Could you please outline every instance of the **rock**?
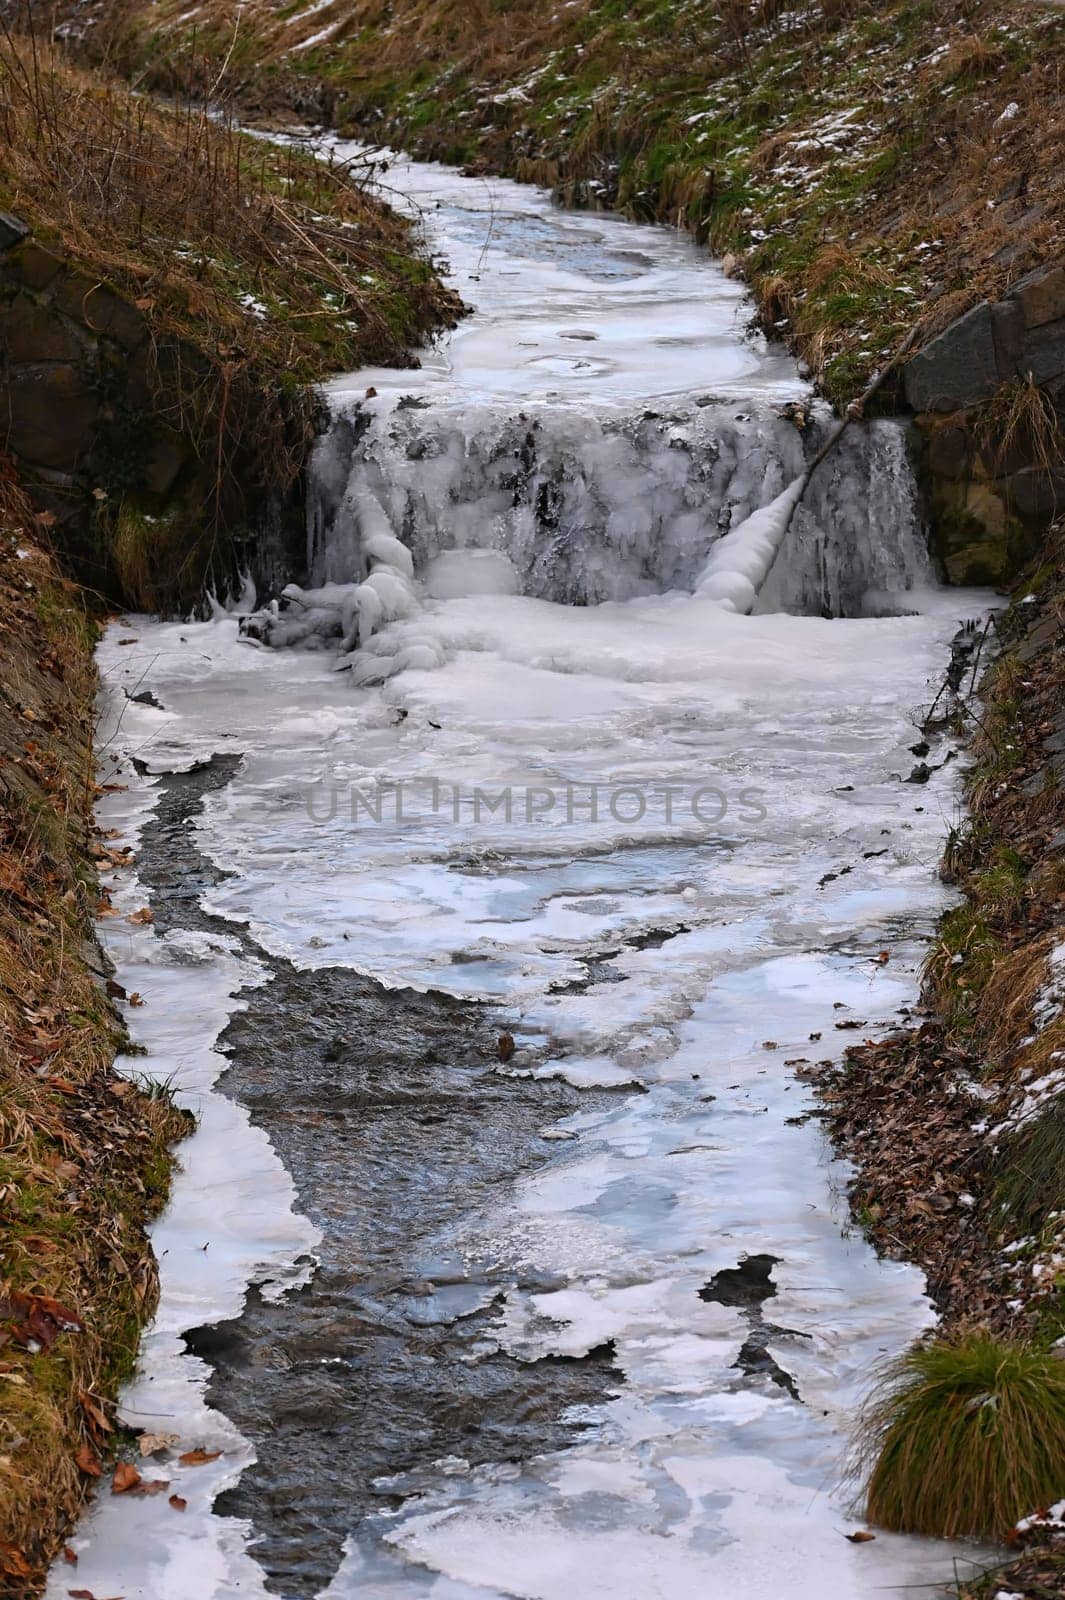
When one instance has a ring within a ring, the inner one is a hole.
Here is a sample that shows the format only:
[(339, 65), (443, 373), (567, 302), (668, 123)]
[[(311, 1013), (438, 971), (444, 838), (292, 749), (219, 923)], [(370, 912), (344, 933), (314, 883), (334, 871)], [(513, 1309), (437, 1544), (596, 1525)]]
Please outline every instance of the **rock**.
[(1035, 457), (1035, 442), (1029, 429), (1022, 425), (1008, 435), (1000, 429), (995, 434), (988, 433), (982, 438), (979, 453), (979, 463), (986, 475), (992, 478), (1005, 478), (1028, 467)]
[(974, 542), (948, 555), (944, 562), (949, 580), (953, 584), (965, 587), (996, 587), (1007, 581), (1013, 567), (1005, 543), (997, 540), (988, 540), (981, 542)]
[(957, 424), (935, 429), (930, 438), (928, 459), (930, 470), (936, 475), (953, 479), (964, 477), (970, 461), (970, 441), (966, 430)]
[(155, 391), (153, 384), (153, 363), (151, 345), (142, 345), (131, 357), (126, 366), (126, 402), (132, 411), (137, 412), (152, 410)]
[(13, 453), (34, 465), (62, 470), (73, 469), (93, 444), (97, 421), (97, 401), (81, 371), (74, 366), (63, 366), (15, 369), (0, 396), (0, 429)]
[(1058, 265), (1046, 265), (1031, 272), (1014, 285), (1006, 298), (1006, 303), (1012, 302), (1019, 307), (1027, 329), (1033, 329), (1065, 318), (1065, 267)]
[(1022, 517), (1043, 521), (1052, 520), (1065, 506), (1065, 472), (1047, 472), (1034, 467), (1028, 467), (1013, 474), (1007, 481), (1006, 487), (1011, 502)]
[(905, 368), (905, 387), (908, 404), (917, 412), (958, 410), (987, 399), (993, 394), (1000, 381), (990, 304), (983, 302), (961, 317), (914, 357)]
[(40, 305), (27, 294), (19, 293), (0, 316), (0, 347), (11, 363), (77, 362), (83, 354), (82, 347), (72, 332), (51, 308)]
[(973, 482), (968, 485), (965, 494), (965, 512), (987, 537), (1005, 540), (1010, 533), (1010, 520), (1004, 496), (987, 483)]
[(992, 334), (999, 377), (1004, 381), (1014, 374), (1021, 358), (1025, 331), (1024, 315), (1019, 304), (1008, 299), (991, 305)]
[(10, 266), (19, 280), (28, 288), (39, 291), (47, 287), (61, 270), (62, 263), (55, 255), (31, 239), (27, 239), (22, 245), (12, 252), (4, 267)]
[(1018, 372), (1023, 379), (1031, 376), (1037, 384), (1047, 384), (1065, 374), (1065, 318), (1028, 332), (1024, 338), (1018, 365)]
[(0, 252), (10, 249), (28, 236), (30, 229), (21, 220), (12, 214), (4, 211), (0, 211)]
[(143, 474), (143, 485), (149, 493), (163, 497), (168, 495), (190, 454), (178, 435), (165, 434), (155, 437), (149, 448)]
[(137, 308), (107, 287), (78, 273), (67, 273), (55, 297), (55, 304), (70, 316), (84, 324), (92, 333), (111, 337), (132, 351), (140, 344), (146, 333), (145, 320)]

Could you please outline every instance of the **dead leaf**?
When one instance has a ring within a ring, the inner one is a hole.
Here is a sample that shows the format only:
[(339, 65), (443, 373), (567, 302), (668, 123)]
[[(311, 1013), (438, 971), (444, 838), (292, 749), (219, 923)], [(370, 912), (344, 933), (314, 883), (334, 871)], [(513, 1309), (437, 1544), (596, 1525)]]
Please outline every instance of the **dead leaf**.
[(0, 1542), (0, 1569), (4, 1576), (22, 1579), (33, 1577), (33, 1569), (19, 1548), (9, 1542)]
[(89, 1443), (85, 1442), (79, 1448), (75, 1455), (75, 1463), (82, 1472), (92, 1476), (99, 1476), (103, 1473), (99, 1459)]
[(512, 1035), (508, 1032), (503, 1032), (498, 1039), (497, 1048), (499, 1060), (504, 1063), (510, 1062), (514, 1054), (516, 1046)]
[(169, 1498), (168, 1503), (175, 1511), (184, 1512), (187, 1507), (187, 1500), (183, 1497), (177, 1494), (172, 1494)]
[(87, 1391), (81, 1391), (79, 1395), (79, 1401), (83, 1409), (94, 1424), (104, 1432), (113, 1432), (113, 1426), (100, 1406)]
[(111, 1487), (111, 1494), (117, 1495), (129, 1492), (139, 1487), (142, 1480), (139, 1472), (130, 1462), (121, 1461), (115, 1466)]
[(128, 1004), (132, 1007), (136, 1008), (143, 1007), (145, 1003), (142, 996), (139, 992), (134, 991), (128, 995)]
[(140, 925), (147, 925), (154, 922), (154, 916), (150, 908), (144, 907), (128, 915), (127, 919), (131, 924)]
[(68, 1545), (63, 1547), (62, 1555), (64, 1560), (67, 1564), (76, 1565), (78, 1561), (78, 1557), (75, 1551)]
[(858, 1530), (843, 1536), (851, 1543), (860, 1544), (875, 1541), (876, 1535), (864, 1530)]
[(166, 1449), (178, 1442), (180, 1437), (178, 1434), (145, 1432), (140, 1435), (138, 1443), (141, 1457), (146, 1457)]
[(70, 1332), (84, 1332), (84, 1324), (75, 1312), (51, 1297), (14, 1292), (0, 1299), (0, 1316), (12, 1323), (8, 1331), (14, 1342), (33, 1352), (50, 1350), (55, 1344), (60, 1334)]
[(218, 1458), (223, 1453), (219, 1451), (209, 1452), (200, 1448), (196, 1448), (179, 1456), (180, 1464), (186, 1466), (197, 1466), (209, 1463)]
[(137, 1494), (148, 1497), (155, 1496), (169, 1489), (170, 1485), (169, 1480), (145, 1480), (134, 1490)]

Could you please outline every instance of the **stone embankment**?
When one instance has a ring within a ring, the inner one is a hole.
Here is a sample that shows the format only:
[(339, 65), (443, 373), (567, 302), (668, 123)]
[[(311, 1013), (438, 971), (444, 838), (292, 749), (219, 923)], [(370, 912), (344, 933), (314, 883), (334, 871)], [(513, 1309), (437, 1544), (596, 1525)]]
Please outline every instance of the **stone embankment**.
[(1065, 266), (1051, 263), (1025, 275), (1001, 300), (977, 304), (918, 353), (905, 368), (905, 396), (916, 415), (923, 442), (934, 537), (949, 580), (962, 584), (1004, 584), (1034, 552), (1051, 522), (1065, 507), (1065, 459), (1060, 450), (1062, 415), (1065, 411)]

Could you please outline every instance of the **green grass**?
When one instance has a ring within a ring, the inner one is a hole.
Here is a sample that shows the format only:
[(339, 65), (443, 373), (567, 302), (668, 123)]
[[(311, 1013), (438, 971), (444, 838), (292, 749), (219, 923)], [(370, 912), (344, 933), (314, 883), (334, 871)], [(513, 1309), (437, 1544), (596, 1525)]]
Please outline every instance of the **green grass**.
[(998, 1195), (1018, 1229), (1024, 1232), (1043, 1229), (1053, 1213), (1065, 1210), (1065, 1096), (1057, 1096), (1042, 1112), (1004, 1140), (996, 1158), (996, 1169), (999, 1174)]
[(866, 1495), (869, 1520), (891, 1530), (943, 1537), (1002, 1537), (1019, 1518), (1058, 1499), (1065, 1488), (1065, 1364), (1054, 1353), (976, 1332), (951, 1341), (939, 1340), (916, 1346), (894, 1363), (866, 1415), (865, 1459), (871, 1464)]

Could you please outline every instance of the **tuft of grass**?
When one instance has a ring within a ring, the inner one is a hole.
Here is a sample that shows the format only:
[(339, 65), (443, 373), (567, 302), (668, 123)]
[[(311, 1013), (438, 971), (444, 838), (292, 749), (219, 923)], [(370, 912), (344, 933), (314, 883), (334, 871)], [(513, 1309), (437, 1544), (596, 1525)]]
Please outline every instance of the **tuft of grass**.
[(866, 1508), (871, 1521), (891, 1530), (943, 1537), (1001, 1537), (1023, 1516), (1058, 1499), (1065, 1490), (1065, 1364), (1054, 1353), (978, 1331), (914, 1346), (894, 1363), (865, 1417), (865, 1458), (870, 1464)]
[(1020, 1233), (1039, 1232), (1065, 1209), (1065, 1095), (1048, 1101), (1047, 1107), (1005, 1138), (997, 1154), (995, 1166), (999, 1175), (998, 1196)]
[(1000, 386), (981, 411), (976, 430), (982, 451), (997, 474), (1007, 471), (1014, 454), (1047, 474), (1065, 462), (1065, 439), (1060, 418), (1052, 397), (1030, 374), (1024, 379), (1013, 380)]

